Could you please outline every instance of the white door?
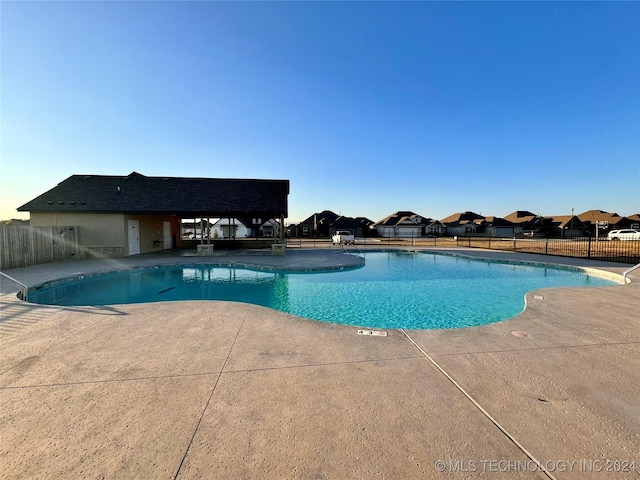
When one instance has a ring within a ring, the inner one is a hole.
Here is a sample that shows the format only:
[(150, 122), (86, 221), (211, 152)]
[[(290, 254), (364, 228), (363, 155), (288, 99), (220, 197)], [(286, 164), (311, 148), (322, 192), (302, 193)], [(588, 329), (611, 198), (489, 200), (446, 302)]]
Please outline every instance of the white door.
[(163, 222), (163, 231), (164, 249), (171, 249), (172, 247), (171, 225), (171, 223), (169, 222)]
[(140, 254), (139, 224), (139, 220), (128, 220), (128, 235), (129, 255), (133, 255)]

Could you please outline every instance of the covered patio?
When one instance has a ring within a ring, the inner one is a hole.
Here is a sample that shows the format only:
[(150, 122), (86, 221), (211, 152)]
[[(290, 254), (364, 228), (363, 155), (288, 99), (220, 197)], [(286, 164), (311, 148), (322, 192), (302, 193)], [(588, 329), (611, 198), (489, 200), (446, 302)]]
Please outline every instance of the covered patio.
[[(127, 176), (73, 175), (42, 195), (22, 206), (17, 210), (30, 212), (31, 226), (70, 226), (79, 229), (79, 257), (92, 256), (115, 257), (155, 252), (175, 248), (195, 248), (199, 244), (207, 244), (219, 248), (267, 248), (274, 238), (263, 240), (253, 233), (265, 225), (283, 225), (288, 213), (289, 180), (193, 178), (179, 177), (150, 177), (133, 172)], [(221, 221), (221, 235), (216, 239), (202, 233), (209, 229), (212, 218)], [(183, 238), (181, 219), (193, 219), (194, 238)], [(236, 236), (235, 221), (249, 228), (245, 237)], [(279, 228), (279, 238), (283, 239), (284, 229)], [(196, 227), (202, 234), (195, 238)]]

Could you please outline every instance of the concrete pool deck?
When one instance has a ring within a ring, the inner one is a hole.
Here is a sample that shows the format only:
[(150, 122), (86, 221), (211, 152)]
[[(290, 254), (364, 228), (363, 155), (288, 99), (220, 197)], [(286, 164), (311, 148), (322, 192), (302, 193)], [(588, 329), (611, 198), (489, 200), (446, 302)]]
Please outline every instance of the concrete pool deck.
[[(358, 335), (358, 328), (312, 321), (257, 306), (228, 302), (176, 302), (100, 307), (46, 307), (17, 301), (15, 286), (2, 280), (0, 388), (0, 464), (4, 478), (403, 478), (640, 478), (640, 270), (634, 271), (629, 284), (609, 287), (546, 289), (528, 293), (526, 311), (513, 319), (480, 327), (446, 330), (387, 330), (387, 337)], [(205, 261), (293, 268), (346, 268), (359, 260), (334, 250), (290, 250), (282, 258), (257, 252), (216, 252), (216, 257), (185, 257), (174, 252), (117, 259), (81, 260), (14, 269), (5, 272), (30, 286), (57, 278), (136, 267)], [(480, 257), (589, 267), (620, 274), (629, 266), (568, 258), (465, 249), (446, 249), (442, 251)]]

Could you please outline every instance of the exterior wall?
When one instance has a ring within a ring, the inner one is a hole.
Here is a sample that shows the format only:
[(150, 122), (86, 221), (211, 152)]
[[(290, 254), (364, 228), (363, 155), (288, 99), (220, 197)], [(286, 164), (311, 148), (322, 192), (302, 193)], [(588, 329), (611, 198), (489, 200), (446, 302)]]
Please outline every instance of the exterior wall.
[(567, 228), (563, 229), (557, 229), (559, 236), (568, 237), (579, 237), (584, 235), (584, 229), (582, 228), (575, 228), (573, 229)]
[(398, 237), (403, 238), (413, 238), (423, 236), (421, 235), (422, 229), (422, 225), (416, 225), (414, 226), (380, 226), (376, 227), (377, 232), (379, 237), (394, 238)]
[(163, 222), (168, 221), (172, 226), (172, 235), (177, 229), (175, 216), (169, 215), (144, 215), (109, 213), (75, 213), (71, 212), (53, 213), (46, 213), (32, 212), (30, 218), (31, 226), (78, 226), (78, 243), (81, 257), (101, 256), (110, 257), (117, 257), (129, 255), (128, 236), (128, 220), (138, 220), (140, 228), (140, 253), (146, 253), (164, 250), (163, 231)]
[(396, 228), (397, 236), (404, 238), (411, 238), (420, 237), (422, 232), (422, 226), (397, 226)]
[(113, 214), (105, 213), (101, 214), (85, 213), (63, 212), (52, 213), (30, 212), (30, 226), (78, 226), (78, 235), (79, 257), (85, 257), (98, 256), (117, 257), (126, 255), (127, 245), (126, 228), (123, 224), (124, 214)]
[[(487, 227), (484, 233), (486, 236), (499, 237), (513, 237), (516, 233), (516, 228), (512, 227)], [(521, 228), (520, 231), (521, 234)]]
[(426, 230), (427, 230), (427, 234), (432, 235), (444, 235), (448, 229), (444, 226), (440, 225), (436, 225), (434, 226), (428, 226)]
[(384, 226), (378, 226), (376, 228), (378, 236), (383, 237), (393, 237), (395, 233), (395, 229), (394, 227)]
[(476, 233), (476, 224), (469, 224), (467, 225), (455, 225), (451, 226), (447, 225), (447, 235), (460, 236), (465, 235), (469, 233), (474, 234)]
[[(274, 220), (269, 220), (259, 227), (259, 231), (258, 233), (260, 237), (275, 238), (279, 236), (280, 232), (280, 225), (278, 222), (274, 222)], [(255, 233), (251, 232), (251, 236)]]
[(147, 215), (127, 214), (122, 216), (121, 228), (125, 233), (124, 243), (125, 251), (124, 255), (129, 255), (129, 248), (127, 235), (128, 233), (128, 220), (139, 220), (140, 250), (140, 254), (160, 251), (164, 250), (163, 221), (171, 222), (172, 226), (172, 235), (175, 231), (175, 223), (173, 215)]

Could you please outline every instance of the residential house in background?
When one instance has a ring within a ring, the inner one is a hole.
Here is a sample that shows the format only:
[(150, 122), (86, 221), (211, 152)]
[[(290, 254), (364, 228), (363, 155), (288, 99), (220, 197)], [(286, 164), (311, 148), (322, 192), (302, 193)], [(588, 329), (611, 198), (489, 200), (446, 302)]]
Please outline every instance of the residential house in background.
[(616, 213), (612, 213), (600, 210), (589, 210), (578, 215), (578, 217), (585, 225), (585, 231), (590, 235), (595, 235), (596, 231), (596, 227), (599, 227), (598, 235), (605, 234), (609, 231), (619, 229), (631, 228), (633, 221), (629, 218), (620, 216)]
[(547, 235), (548, 226), (544, 218), (529, 211), (519, 210), (520, 211), (515, 211), (503, 218), (512, 223), (517, 227), (516, 234), (520, 234), (526, 232), (537, 235)]
[(640, 229), (640, 214), (635, 214), (625, 217), (631, 221), (630, 227), (628, 228), (636, 229)]
[(374, 222), (365, 217), (359, 217), (353, 218), (351, 217), (339, 216), (334, 222), (330, 224), (329, 229), (330, 236), (334, 234), (337, 231), (348, 231), (356, 237), (364, 237), (368, 236), (370, 227)]
[(585, 235), (585, 225), (576, 215), (559, 215), (561, 216), (548, 217), (544, 217), (548, 236), (567, 237), (577, 237)]
[(576, 216), (567, 215), (551, 216), (542, 216), (527, 210), (517, 210), (504, 217), (489, 216), (485, 217), (472, 211), (458, 212), (440, 220), (436, 220), (421, 216), (411, 211), (398, 211), (375, 223), (363, 217), (352, 218), (341, 216), (329, 210), (325, 210), (309, 217), (299, 225), (288, 226), (288, 234), (293, 237), (298, 236), (311, 236), (310, 232), (316, 231), (318, 236), (327, 237), (338, 231), (348, 231), (358, 237), (367, 236), (367, 231), (374, 232), (377, 236), (387, 238), (415, 238), (425, 236), (452, 236), (481, 235), (495, 237), (516, 237), (525, 236), (574, 237), (594, 234), (594, 221), (602, 221), (608, 219), (609, 230), (616, 228), (640, 228), (640, 214), (625, 217), (599, 210), (592, 210)]
[[(259, 228), (258, 232), (258, 236), (264, 238), (276, 238), (280, 236), (281, 225), (279, 221), (275, 219), (270, 219), (262, 224)], [(255, 235), (255, 231), (253, 234)]]
[(329, 210), (313, 214), (301, 222), (297, 225), (291, 225), (288, 227), (289, 235), (293, 237), (328, 237), (332, 235), (337, 231), (348, 231), (357, 237), (362, 237), (367, 236), (369, 232), (369, 227), (374, 223), (366, 217), (357, 217), (355, 218), (343, 216)]
[(484, 235), (494, 237), (514, 237), (522, 233), (523, 231), (522, 227), (513, 223), (510, 221), (500, 217), (491, 216), (489, 217), (485, 217), (482, 232)]
[(221, 218), (211, 224), (210, 237), (214, 239), (226, 239), (245, 238), (251, 236), (255, 236), (251, 230), (245, 223), (246, 222), (236, 218)]
[(373, 224), (371, 227), (376, 230), (378, 236), (389, 238), (415, 238), (425, 235), (427, 225), (432, 224), (432, 219), (425, 218), (410, 211), (398, 211)]
[(484, 225), (484, 217), (471, 211), (467, 211), (465, 212), (455, 213), (441, 220), (441, 221), (446, 227), (447, 234), (455, 236), (476, 234), (478, 230), (481, 230)]
[(330, 226), (340, 215), (337, 214), (329, 210), (325, 210), (321, 212), (313, 214), (298, 224), (296, 237), (328, 237), (330, 234)]
[(447, 228), (445, 224), (438, 220), (433, 220), (426, 226), (426, 235), (431, 236), (441, 236), (447, 234)]

